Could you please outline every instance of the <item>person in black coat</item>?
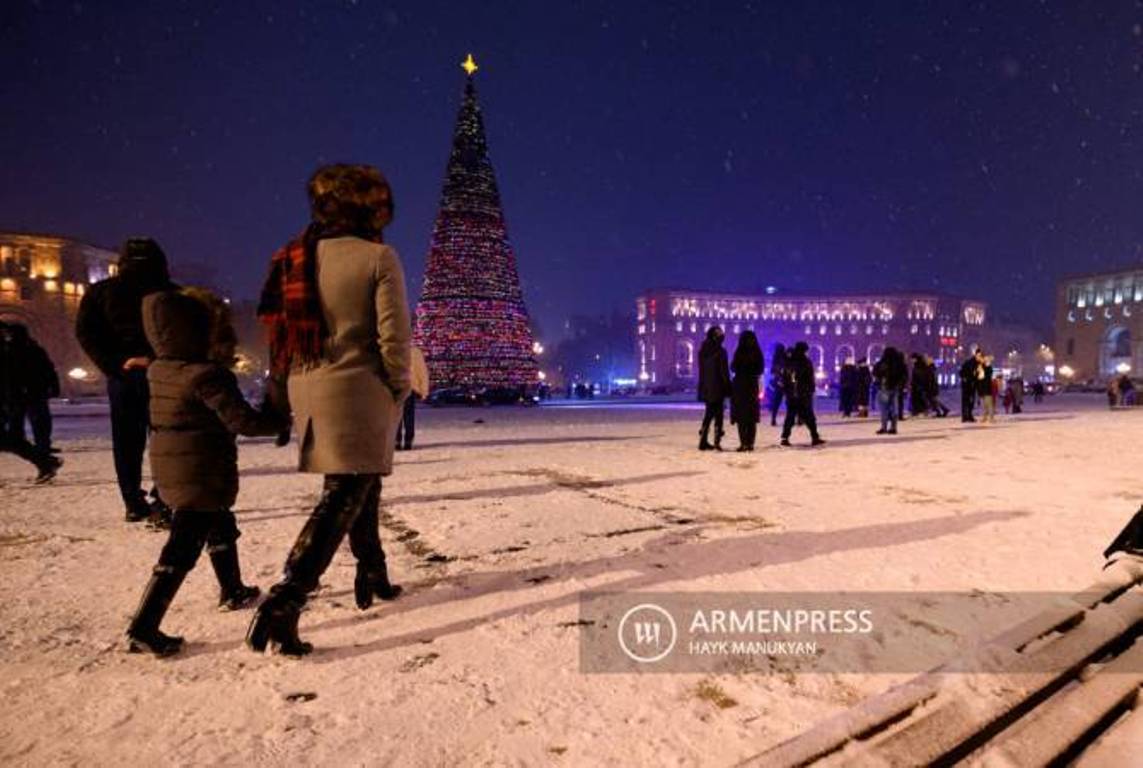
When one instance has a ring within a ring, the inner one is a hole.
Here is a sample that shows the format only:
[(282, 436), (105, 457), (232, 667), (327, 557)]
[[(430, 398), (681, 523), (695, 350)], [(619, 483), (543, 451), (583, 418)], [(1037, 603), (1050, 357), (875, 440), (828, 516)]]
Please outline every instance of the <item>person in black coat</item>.
[(880, 360), (874, 366), (873, 375), (878, 387), (878, 401), (881, 423), (877, 434), (896, 434), (899, 416), (900, 396), (908, 380), (908, 370), (903, 353), (891, 346), (885, 349)]
[(731, 422), (737, 426), (740, 442), (739, 451), (754, 451), (757, 427), (761, 414), (759, 399), (759, 380), (764, 371), (764, 356), (754, 332), (747, 330), (741, 336), (731, 366), (734, 376), (732, 384), (731, 405)]
[(848, 359), (842, 366), (839, 373), (839, 408), (844, 417), (851, 417), (857, 408), (858, 370), (852, 359)]
[(872, 372), (865, 358), (862, 358), (857, 365), (856, 405), (859, 416), (863, 418), (868, 416), (869, 406), (872, 387)]
[(813, 365), (808, 356), (808, 343), (798, 342), (783, 368), (783, 389), (787, 402), (787, 409), (782, 431), (780, 445), (790, 446), (789, 439), (796, 421), (800, 420), (810, 430), (812, 445), (817, 446), (825, 443), (818, 433), (816, 419), (813, 408), (816, 390), (815, 373)]
[(31, 425), (34, 445), (40, 450), (46, 452), (59, 452), (51, 446), (52, 419), (48, 400), (60, 397), (60, 383), (56, 369), (46, 351), (31, 336), (26, 326), (12, 322), (9, 326), (13, 339), (15, 363), (23, 383), (23, 396), (9, 415), (9, 425), (12, 432), (25, 438), (25, 419)]
[(929, 387), (928, 383), (929, 369), (922, 356), (918, 353), (913, 353), (911, 357), (912, 361), (912, 375), (910, 381), (910, 411), (913, 416), (920, 416), (927, 413), (930, 409), (928, 398)]
[(128, 521), (135, 522), (149, 518), (160, 528), (169, 517), (169, 510), (159, 501), (150, 506), (142, 489), (142, 464), (147, 441), (149, 392), (146, 373), (154, 354), (143, 329), (142, 299), (151, 293), (176, 289), (169, 277), (165, 254), (153, 239), (135, 238), (126, 241), (121, 249), (117, 274), (91, 286), (81, 301), (76, 320), (76, 337), (86, 353), (106, 377), (111, 411), (112, 445), (116, 474)]
[[(723, 423), (724, 400), (732, 393), (727, 354), (723, 345), (725, 335), (718, 325), (709, 328), (699, 354), (699, 376), (697, 398), (706, 405), (700, 435), (699, 450), (721, 450), (721, 440), (724, 434)], [(708, 440), (708, 433), (712, 420), (716, 426), (713, 446)]]
[(940, 397), (941, 388), (938, 376), (936, 365), (932, 357), (925, 356), (925, 360), (927, 375), (926, 379), (927, 391), (927, 400), (930, 410), (939, 418), (943, 418), (948, 416), (950, 410), (942, 401)]
[[(41, 450), (27, 441), (23, 432), (23, 415), (26, 411), (29, 383), (24, 346), (17, 341), (20, 334), (11, 324), (0, 322), (0, 452), (9, 452), (33, 464), (38, 470), (37, 483), (48, 482), (53, 478), (63, 462), (45, 450)], [(17, 422), (21, 427), (17, 430), (14, 426)]]
[(777, 415), (783, 399), (783, 371), (787, 358), (786, 347), (779, 342), (775, 347), (773, 360), (771, 364), (769, 387), (770, 392), (769, 403), (769, 409), (771, 417), (771, 426), (776, 426)]
[(959, 370), (959, 378), (961, 389), (961, 400), (962, 422), (968, 423), (976, 421), (973, 414), (977, 392), (977, 376), (983, 376), (983, 352), (977, 348), (972, 356), (964, 361)]

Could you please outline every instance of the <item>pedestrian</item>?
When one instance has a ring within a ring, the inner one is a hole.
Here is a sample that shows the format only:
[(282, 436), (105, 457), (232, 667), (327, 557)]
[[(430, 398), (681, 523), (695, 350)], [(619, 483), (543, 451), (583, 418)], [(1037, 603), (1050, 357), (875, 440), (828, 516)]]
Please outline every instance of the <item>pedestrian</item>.
[(959, 378), (961, 390), (961, 420), (965, 423), (975, 422), (974, 410), (978, 389), (977, 378), (982, 375), (983, 359), (983, 352), (979, 348), (974, 351), (973, 355), (966, 359), (962, 364), (959, 371)]
[(116, 274), (92, 285), (81, 300), (76, 321), (76, 335), (84, 351), (106, 377), (111, 419), (113, 457), (120, 493), (126, 509), (125, 517), (128, 522), (146, 520), (154, 527), (161, 528), (169, 526), (170, 510), (155, 493), (150, 504), (142, 488), (142, 467), (148, 432), (149, 391), (146, 370), (154, 356), (143, 329), (142, 302), (148, 294), (176, 289), (170, 279), (166, 256), (158, 244), (150, 238), (131, 238), (121, 247)]
[(144, 328), (156, 357), (146, 369), (150, 388), (150, 465), (161, 495), (174, 510), (170, 532), (127, 631), (128, 650), (163, 657), (179, 652), (184, 639), (166, 635), (159, 629), (162, 619), (185, 578), (206, 546), (220, 589), (219, 608), (225, 611), (251, 607), (260, 593), (259, 588), (243, 584), (237, 549), (238, 529), (232, 509), (239, 487), (236, 435), (274, 435), (286, 426), (285, 416), (276, 410), (255, 410), (244, 400), (232, 368), (237, 341), (227, 303), (201, 288), (148, 294), (142, 305)]
[(305, 231), (275, 253), (257, 312), (270, 334), (272, 371), (287, 378), (288, 396), (300, 445), (299, 470), (324, 475), (322, 495), (290, 551), (282, 578), (259, 607), (247, 634), (247, 645), (258, 652), (271, 645), (285, 655), (304, 656), (313, 648), (298, 637), (299, 614), (347, 533), (357, 563), (354, 589), (356, 606), (364, 611), (375, 599), (393, 600), (401, 590), (390, 582), (378, 531), (381, 478), (392, 473), (397, 422), (410, 387), (411, 331), (402, 264), (395, 250), (383, 242), (383, 228), (392, 220), (393, 202), (388, 181), (372, 166), (339, 164), (320, 167), (307, 183), (312, 218)]
[(757, 428), (761, 415), (761, 408), (759, 400), (759, 380), (765, 369), (765, 359), (754, 331), (746, 330), (741, 335), (730, 367), (734, 374), (731, 398), (731, 422), (737, 426), (740, 444), (737, 450), (741, 452), (754, 451)]
[(1037, 381), (1032, 384), (1033, 400), (1034, 404), (1039, 404), (1043, 402), (1045, 391), (1045, 386), (1042, 381)]
[(1106, 392), (1109, 408), (1113, 409), (1119, 404), (1120, 400), (1119, 381), (1118, 377), (1112, 377), (1108, 382), (1106, 389)]
[(859, 417), (864, 418), (868, 417), (871, 391), (872, 387), (872, 373), (866, 358), (862, 358), (858, 361), (857, 368), (857, 389), (856, 398), (857, 410)]
[(930, 409), (928, 398), (928, 370), (922, 355), (914, 352), (911, 357), (912, 361), (912, 375), (910, 381), (910, 411), (913, 416), (919, 416), (927, 414)]
[(27, 372), (22, 360), (23, 351), (16, 339), (18, 335), (9, 323), (0, 322), (0, 452), (12, 453), (34, 465), (37, 469), (36, 484), (42, 484), (52, 480), (62, 464), (62, 460), (28, 442), (22, 430), (16, 431), (13, 427), (17, 415), (26, 412)]
[(771, 365), (769, 384), (769, 409), (771, 417), (771, 426), (777, 426), (777, 415), (784, 396), (782, 383), (783, 379), (783, 372), (787, 357), (786, 348), (782, 343), (775, 344), (774, 356)]
[(1010, 379), (1009, 386), (1013, 396), (1012, 409), (1012, 414), (1021, 414), (1023, 410), (1023, 406), (1025, 397), (1025, 383), (1022, 376), (1015, 376)]
[[(720, 326), (714, 325), (708, 329), (699, 354), (699, 375), (697, 391), (697, 399), (705, 404), (704, 414), (700, 431), (699, 450), (712, 450), (721, 451), (721, 441), (724, 434), (723, 424), (725, 399), (731, 395), (731, 385), (727, 354), (723, 344), (725, 336)], [(713, 420), (715, 430), (713, 445), (708, 440), (708, 433)]]
[(908, 379), (908, 372), (903, 353), (899, 352), (894, 346), (885, 347), (880, 359), (874, 366), (873, 375), (877, 384), (880, 419), (880, 427), (876, 434), (897, 434), (897, 425), (899, 417), (900, 395)]
[(1126, 373), (1119, 377), (1118, 386), (1120, 401), (1123, 406), (1135, 406), (1135, 387), (1129, 376)]
[(57, 371), (46, 351), (30, 334), (26, 326), (20, 323), (9, 323), (13, 340), (15, 359), (12, 363), (19, 369), (24, 385), (23, 397), (20, 402), (22, 407), (15, 410), (9, 415), (11, 431), (26, 438), (25, 419), (31, 427), (34, 445), (41, 451), (58, 454), (58, 449), (51, 445), (52, 419), (50, 408), (50, 399), (60, 397), (60, 384)]
[(798, 419), (809, 429), (812, 446), (823, 445), (826, 441), (819, 436), (813, 405), (816, 392), (816, 384), (814, 367), (808, 356), (808, 343), (799, 341), (783, 367), (783, 388), (787, 401), (787, 408), (780, 441), (781, 446), (790, 446), (789, 440), (795, 423)]
[(858, 370), (854, 360), (851, 356), (846, 359), (839, 372), (839, 408), (844, 417), (849, 418), (857, 409), (858, 383)]
[(395, 444), (395, 450), (412, 450), (415, 433), (415, 409), (416, 401), (427, 397), (430, 390), (429, 372), (423, 354), (415, 344), (411, 349), (410, 357), (411, 363), (411, 390), (409, 396), (405, 399), (402, 416), (398, 423)]
[(986, 423), (991, 423), (995, 421), (996, 387), (993, 374), (992, 357), (980, 352), (982, 360), (977, 373), (977, 393), (982, 405), (982, 415), (981, 422)]

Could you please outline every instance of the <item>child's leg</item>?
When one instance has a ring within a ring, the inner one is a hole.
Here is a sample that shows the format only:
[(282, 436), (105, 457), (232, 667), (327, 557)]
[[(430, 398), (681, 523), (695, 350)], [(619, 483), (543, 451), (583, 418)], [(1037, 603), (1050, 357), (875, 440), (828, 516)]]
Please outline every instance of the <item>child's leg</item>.
[(170, 532), (138, 608), (128, 628), (129, 648), (132, 652), (148, 651), (157, 656), (167, 656), (179, 651), (183, 642), (182, 638), (164, 635), (159, 628), (162, 620), (186, 575), (194, 566), (204, 546), (207, 528), (210, 522), (209, 514), (190, 511), (177, 511), (174, 515)]
[(228, 509), (210, 513), (211, 522), (206, 535), (206, 540), (211, 563), (220, 587), (219, 607), (223, 610), (235, 610), (252, 606), (260, 594), (260, 590), (256, 587), (246, 586), (242, 581), (237, 548), (237, 540), (240, 535), (233, 512)]

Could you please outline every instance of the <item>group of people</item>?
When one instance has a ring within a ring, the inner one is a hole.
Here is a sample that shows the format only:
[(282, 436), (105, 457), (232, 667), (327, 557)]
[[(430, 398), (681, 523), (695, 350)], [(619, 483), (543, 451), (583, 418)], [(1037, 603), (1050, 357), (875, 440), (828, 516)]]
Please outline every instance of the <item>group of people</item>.
[[(765, 370), (764, 356), (754, 331), (743, 331), (731, 362), (724, 347), (725, 335), (720, 325), (710, 326), (699, 352), (698, 400), (705, 405), (698, 449), (722, 451), (725, 402), (730, 399), (730, 420), (739, 430), (739, 451), (754, 451), (761, 412), (760, 382)], [(868, 417), (871, 403), (876, 403), (880, 419), (879, 435), (897, 435), (899, 421), (903, 419), (907, 396), (912, 416), (947, 417), (951, 411), (942, 400), (936, 365), (931, 357), (914, 352), (911, 369), (903, 351), (889, 345), (871, 367), (865, 360), (847, 360), (839, 372), (839, 407), (843, 417)], [(787, 404), (779, 445), (789, 446), (793, 428), (800, 424), (809, 430), (812, 446), (825, 444), (818, 431), (814, 407), (817, 379), (807, 343), (801, 340), (789, 350), (782, 344), (776, 344), (767, 389), (771, 426), (775, 426), (783, 401)], [(991, 357), (979, 348), (960, 367), (959, 376), (962, 395), (961, 421), (974, 422), (976, 405), (981, 405), (983, 423), (993, 422), (1000, 395), (1000, 379), (995, 375)], [(1021, 379), (1013, 378), (1002, 395), (1006, 412), (1021, 413), (1025, 389)], [(713, 424), (713, 443), (709, 436)]]
[[(0, 447), (32, 463), (37, 469), (36, 483), (45, 483), (52, 479), (63, 462), (56, 454), (60, 451), (52, 445), (52, 418), (48, 401), (60, 395), (60, 384), (57, 372), (44, 348), (30, 335), (26, 326), (16, 322), (0, 322)], [(31, 427), (32, 441), (28, 441), (26, 424)]]
[[(116, 274), (89, 287), (79, 307), (75, 329), (80, 344), (107, 379), (115, 470), (128, 521), (146, 520), (169, 533), (126, 632), (129, 650), (164, 657), (180, 652), (184, 639), (161, 632), (161, 622), (187, 575), (206, 548), (220, 588), (219, 607), (231, 611), (259, 604), (246, 636), (248, 647), (301, 657), (313, 649), (297, 635), (300, 612), (346, 536), (357, 561), (354, 589), (356, 606), (365, 611), (376, 599), (393, 600), (402, 589), (391, 582), (378, 531), (382, 478), (393, 471), (394, 450), (412, 448), (414, 433), (413, 393), (428, 395), (428, 375), (423, 358), (413, 350), (403, 268), (396, 252), (384, 243), (383, 233), (393, 214), (393, 194), (384, 176), (373, 166), (340, 164), (320, 167), (306, 185), (312, 217), (305, 228), (272, 256), (257, 312), (269, 338), (271, 373), (262, 402), (255, 406), (246, 401), (233, 371), (237, 342), (228, 304), (205, 289), (180, 287), (171, 280), (164, 251), (150, 238), (131, 238), (121, 247)], [(286, 446), (297, 435), (299, 471), (323, 475), (322, 494), (287, 556), (282, 578), (259, 603), (260, 590), (242, 580), (237, 544), (240, 534), (233, 510), (239, 487), (237, 435), (276, 436), (277, 445)], [(58, 396), (58, 379), (35, 367), (47, 360), (19, 327), (0, 325), (3, 448), (36, 463), (43, 483), (61, 466), (44, 429), (47, 397)], [(148, 445), (154, 489), (143, 489), (143, 461)], [(36, 444), (21, 436), (24, 414), (32, 420)]]

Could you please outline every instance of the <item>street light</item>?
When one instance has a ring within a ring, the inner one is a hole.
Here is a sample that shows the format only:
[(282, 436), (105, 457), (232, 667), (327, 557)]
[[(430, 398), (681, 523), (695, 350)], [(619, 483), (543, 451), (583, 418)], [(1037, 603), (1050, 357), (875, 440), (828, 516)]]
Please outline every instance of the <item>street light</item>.
[(1058, 371), (1059, 375), (1065, 378), (1072, 378), (1075, 374), (1074, 369), (1070, 366), (1065, 364), (1059, 367)]
[(1131, 368), (1130, 364), (1126, 362), (1122, 362), (1117, 364), (1115, 369), (1118, 373), (1123, 374), (1130, 372)]

